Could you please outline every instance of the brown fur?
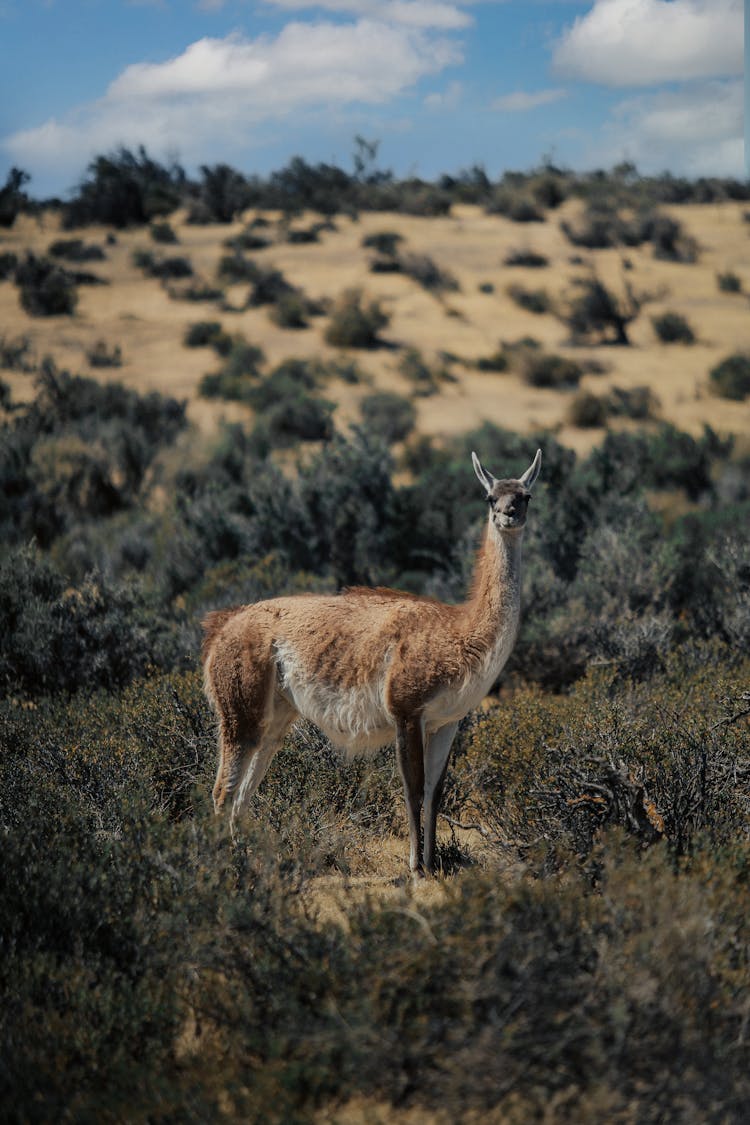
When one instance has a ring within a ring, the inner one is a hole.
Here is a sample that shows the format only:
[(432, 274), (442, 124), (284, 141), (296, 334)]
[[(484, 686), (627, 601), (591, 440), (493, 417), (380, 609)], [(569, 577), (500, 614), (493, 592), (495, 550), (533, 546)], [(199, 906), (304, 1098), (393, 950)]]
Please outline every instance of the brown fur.
[[(529, 493), (519, 481), (501, 481), (492, 490), (491, 519), (478, 552), (469, 597), (459, 606), (386, 588), (347, 588), (338, 595), (307, 595), (279, 598), (207, 614), (203, 649), (206, 689), (220, 720), (220, 761), (213, 795), (217, 813), (236, 792), (233, 815), (258, 785), (297, 708), (329, 731), (335, 742), (339, 731), (363, 731), (356, 739), (378, 738), (395, 727), (397, 755), (403, 779), (409, 820), (412, 868), (420, 867), (419, 824), (431, 738), (442, 737), (448, 754), (455, 725), (494, 674), (497, 660), (505, 660), (514, 640), (520, 601), (520, 535)], [(427, 799), (424, 862), (428, 871), (434, 864), (435, 819), (447, 761), (438, 750), (430, 760), (430, 784)]]

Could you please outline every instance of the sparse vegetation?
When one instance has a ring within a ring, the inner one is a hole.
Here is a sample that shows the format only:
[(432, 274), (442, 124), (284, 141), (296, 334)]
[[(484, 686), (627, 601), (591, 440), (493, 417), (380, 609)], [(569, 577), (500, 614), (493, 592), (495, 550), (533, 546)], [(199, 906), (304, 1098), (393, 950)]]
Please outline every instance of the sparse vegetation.
[(363, 420), (371, 432), (381, 437), (389, 444), (404, 440), (412, 431), (416, 422), (416, 411), (412, 402), (400, 395), (384, 391), (371, 393), (363, 398), (360, 405)]
[(740, 293), (742, 290), (742, 280), (734, 271), (729, 270), (717, 273), (717, 286), (721, 292), (734, 293)]
[(625, 283), (623, 295), (617, 296), (603, 284), (597, 276), (575, 280), (578, 292), (570, 300), (567, 310), (561, 316), (570, 328), (572, 340), (579, 343), (593, 341), (628, 346), (630, 342), (626, 328), (638, 315), (646, 299), (645, 295), (637, 295), (629, 284)]
[(515, 303), (527, 311), (537, 314), (543, 314), (551, 311), (551, 302), (546, 289), (528, 289), (521, 285), (515, 284), (508, 287), (508, 294)]
[(75, 281), (70, 273), (47, 258), (39, 258), (31, 252), (27, 252), (25, 259), (18, 264), (15, 274), (15, 281), (18, 286), (21, 304), (25, 311), (33, 316), (74, 315), (78, 298)]
[(117, 344), (110, 347), (104, 339), (99, 339), (95, 343), (87, 352), (87, 358), (90, 365), (94, 367), (120, 367), (122, 364), (122, 348)]
[(150, 234), (153, 241), (162, 244), (177, 244), (179, 241), (178, 237), (170, 223), (165, 221), (153, 222), (150, 227)]
[(695, 340), (695, 335), (687, 319), (681, 314), (671, 311), (667, 311), (659, 315), (652, 317), (652, 325), (657, 336), (662, 343), (672, 343), (693, 344)]
[(81, 239), (59, 239), (50, 244), (48, 252), (52, 257), (72, 262), (99, 261), (105, 260), (106, 256), (102, 247), (94, 243), (86, 243)]
[(333, 346), (370, 349), (379, 346), (380, 342), (379, 332), (389, 323), (389, 318), (376, 300), (364, 305), (361, 290), (353, 289), (343, 293), (333, 308), (330, 320), (325, 332), (325, 341)]
[(544, 255), (529, 249), (513, 250), (505, 258), (503, 264), (509, 267), (543, 268), (549, 265), (549, 259)]
[(737, 401), (742, 401), (750, 395), (750, 355), (746, 353), (733, 353), (711, 369), (710, 374), (710, 387), (719, 396)]

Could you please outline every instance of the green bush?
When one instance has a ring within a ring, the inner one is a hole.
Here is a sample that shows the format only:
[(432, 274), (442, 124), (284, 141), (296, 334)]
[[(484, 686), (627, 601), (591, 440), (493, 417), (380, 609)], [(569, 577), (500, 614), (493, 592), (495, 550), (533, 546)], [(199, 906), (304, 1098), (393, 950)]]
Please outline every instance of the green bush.
[(325, 341), (332, 346), (371, 349), (380, 345), (379, 333), (389, 322), (389, 318), (377, 301), (370, 301), (368, 305), (363, 304), (361, 290), (352, 289), (344, 292), (333, 308), (330, 320), (325, 332)]
[(581, 428), (601, 427), (606, 425), (608, 413), (606, 403), (603, 398), (591, 392), (583, 391), (577, 394), (568, 407), (567, 420), (571, 425)]
[(308, 305), (305, 299), (301, 294), (293, 292), (282, 294), (269, 310), (269, 316), (280, 328), (299, 329), (308, 327)]
[(400, 271), (410, 277), (428, 291), (437, 293), (458, 291), (460, 287), (454, 276), (448, 271), (440, 267), (427, 255), (410, 254), (398, 256)]
[(397, 256), (399, 243), (403, 242), (403, 237), (400, 233), (392, 231), (380, 231), (364, 237), (362, 241), (363, 248), (374, 249), (379, 255), (392, 258)]
[(581, 366), (575, 361), (554, 353), (545, 353), (535, 349), (530, 349), (520, 355), (519, 364), (521, 376), (529, 385), (542, 388), (568, 388), (577, 386), (583, 373)]
[(231, 351), (234, 342), (229, 334), (224, 331), (220, 322), (216, 321), (199, 321), (191, 324), (186, 331), (183, 342), (186, 347), (211, 347), (221, 355), (228, 355)]
[(569, 327), (574, 341), (583, 342), (593, 339), (599, 342), (605, 342), (621, 345), (629, 345), (630, 341), (627, 332), (627, 327), (637, 316), (645, 299), (636, 295), (630, 286), (626, 285), (623, 296), (619, 297), (612, 292), (596, 277), (577, 279), (578, 293), (572, 299), (562, 317)]
[(97, 156), (87, 167), (88, 178), (84, 179), (70, 203), (65, 205), (63, 212), (63, 226), (68, 229), (95, 223), (121, 228), (148, 223), (153, 219), (169, 214), (179, 205), (184, 185), (184, 172), (177, 164), (166, 168), (150, 158), (141, 145), (136, 153), (122, 147), (111, 154)]
[(548, 265), (549, 261), (546, 256), (531, 250), (516, 250), (510, 252), (504, 260), (503, 265), (511, 267), (543, 268)]
[(232, 400), (249, 402), (253, 382), (259, 378), (261, 366), (265, 358), (261, 348), (241, 340), (235, 340), (220, 372), (205, 375), (199, 386), (199, 393), (205, 397), (216, 397)]
[(742, 280), (737, 274), (730, 270), (717, 273), (717, 284), (720, 291), (732, 293), (738, 293), (742, 291)]
[(97, 244), (87, 244), (81, 239), (59, 239), (51, 243), (47, 252), (53, 257), (73, 262), (96, 261), (105, 260), (106, 256), (104, 250)]
[(362, 399), (360, 406), (363, 419), (369, 430), (380, 436), (389, 444), (404, 440), (414, 428), (416, 421), (416, 411), (413, 404), (407, 399), (391, 392), (384, 391), (371, 393)]
[(735, 353), (723, 360), (711, 369), (709, 376), (711, 388), (718, 396), (741, 402), (750, 395), (750, 355), (743, 353)]
[(532, 290), (520, 285), (510, 285), (507, 290), (508, 294), (514, 302), (527, 311), (537, 314), (543, 314), (549, 312), (551, 308), (550, 297), (545, 289), (538, 289)]
[(693, 344), (695, 340), (695, 335), (687, 319), (680, 314), (672, 311), (668, 311), (652, 318), (652, 324), (659, 339), (662, 343), (674, 343)]
[(122, 364), (122, 353), (120, 345), (113, 345), (111, 349), (105, 340), (99, 339), (87, 352), (87, 358), (90, 365), (94, 367), (120, 367)]
[(154, 242), (162, 244), (176, 244), (179, 240), (173, 228), (169, 222), (162, 221), (152, 223), (149, 232), (151, 237)]
[(0, 281), (4, 281), (14, 277), (18, 264), (18, 259), (15, 253), (8, 251), (0, 252)]
[(165, 257), (158, 257), (148, 250), (135, 250), (132, 256), (133, 264), (148, 276), (165, 280), (179, 279), (192, 277), (193, 269), (189, 258), (183, 256)]
[(46, 258), (39, 258), (31, 252), (27, 252), (25, 259), (16, 267), (15, 280), (20, 292), (21, 305), (29, 315), (38, 316), (73, 315), (78, 299), (76, 287), (72, 275)]
[(26, 210), (29, 205), (28, 195), (21, 189), (30, 179), (29, 174), (13, 166), (7, 174), (6, 182), (0, 190), (0, 227), (7, 228), (12, 227), (18, 214)]

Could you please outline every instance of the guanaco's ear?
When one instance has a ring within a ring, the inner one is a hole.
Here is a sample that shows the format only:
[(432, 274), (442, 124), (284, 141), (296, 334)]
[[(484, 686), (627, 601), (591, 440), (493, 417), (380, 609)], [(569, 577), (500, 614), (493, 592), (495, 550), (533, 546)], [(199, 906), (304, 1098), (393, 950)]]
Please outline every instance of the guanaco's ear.
[(541, 449), (538, 449), (534, 459), (531, 465), (519, 479), (520, 483), (529, 490), (532, 488), (539, 474), (541, 468), (542, 456)]
[(472, 452), (472, 461), (475, 473), (478, 479), (485, 489), (488, 494), (492, 491), (493, 486), (495, 482), (495, 478), (491, 474), (486, 472), (482, 466), (475, 452)]

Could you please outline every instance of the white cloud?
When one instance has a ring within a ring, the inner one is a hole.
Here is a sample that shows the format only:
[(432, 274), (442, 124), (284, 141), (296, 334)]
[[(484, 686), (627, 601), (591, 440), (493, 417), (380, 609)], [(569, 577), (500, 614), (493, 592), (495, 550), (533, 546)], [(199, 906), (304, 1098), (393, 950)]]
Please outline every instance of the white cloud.
[(623, 159), (633, 160), (643, 173), (658, 173), (667, 169), (694, 177), (703, 175), (744, 177), (743, 112), (743, 80), (730, 79), (699, 83), (679, 93), (667, 92), (628, 99), (618, 105), (595, 150), (589, 153), (589, 159), (601, 168)]
[(554, 67), (561, 74), (611, 86), (643, 86), (666, 82), (719, 77), (743, 73), (743, 0), (596, 0), (591, 10), (575, 20), (571, 28), (565, 32), (554, 53)]
[(163, 63), (131, 64), (112, 82), (104, 97), (63, 118), (5, 137), (1, 146), (12, 160), (38, 176), (75, 175), (96, 152), (107, 151), (120, 144), (132, 147), (141, 143), (156, 153), (177, 152), (187, 164), (216, 159), (215, 152), (239, 151), (252, 145), (261, 125), (288, 115), (294, 121), (325, 111), (325, 116), (358, 105), (384, 105), (411, 88), (422, 78), (461, 61), (461, 50), (455, 39), (416, 28), (364, 19), (346, 23), (289, 23), (278, 35), (249, 39), (236, 34), (222, 39), (200, 39), (178, 56)]
[(414, 27), (447, 30), (455, 30), (467, 27), (474, 21), (457, 3), (450, 3), (445, 0), (266, 0), (272, 5), (287, 11), (307, 9), (319, 9), (366, 18), (371, 18)]
[(524, 112), (559, 101), (567, 96), (567, 91), (560, 88), (552, 88), (531, 92), (517, 91), (499, 97), (493, 100), (490, 107), (491, 109), (504, 112)]
[(433, 110), (452, 109), (456, 107), (460, 102), (463, 94), (463, 86), (461, 82), (457, 81), (452, 81), (444, 91), (435, 92), (431, 93), (424, 98), (424, 105), (428, 108)]

